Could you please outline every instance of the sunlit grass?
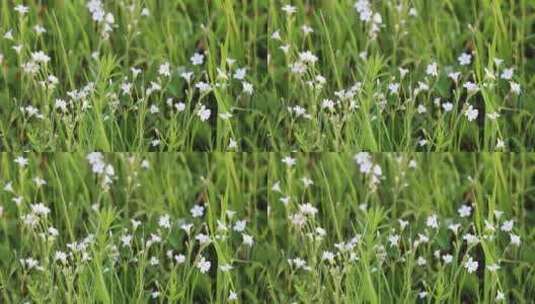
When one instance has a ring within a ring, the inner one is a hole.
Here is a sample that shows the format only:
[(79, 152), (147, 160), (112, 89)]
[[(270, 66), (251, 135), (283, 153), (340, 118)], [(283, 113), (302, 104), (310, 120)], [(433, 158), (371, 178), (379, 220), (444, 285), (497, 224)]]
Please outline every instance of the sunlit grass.
[(534, 178), (535, 156), (530, 154), (363, 154), (328, 153), (310, 154), (229, 153), (83, 154), (56, 153), (19, 156), (2, 153), (0, 162), (0, 296), (2, 303), (48, 302), (79, 303), (99, 302), (106, 303), (223, 303), (236, 301), (246, 303), (412, 303), (416, 302), (529, 303), (535, 294), (534, 257)]

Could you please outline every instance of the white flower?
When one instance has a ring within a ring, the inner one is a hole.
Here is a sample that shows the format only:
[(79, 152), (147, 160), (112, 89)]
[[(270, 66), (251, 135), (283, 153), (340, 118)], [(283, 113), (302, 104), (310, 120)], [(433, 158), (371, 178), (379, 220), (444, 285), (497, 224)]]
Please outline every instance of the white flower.
[(472, 82), (468, 81), (463, 84), (463, 87), (467, 89), (468, 93), (473, 94), (471, 93), (476, 93), (479, 89), (478, 85)]
[(429, 216), (426, 221), (426, 225), (429, 227), (436, 229), (438, 229), (438, 220), (436, 215), (434, 214), (430, 216)]
[(324, 109), (334, 110), (335, 103), (332, 100), (328, 99), (323, 99), (322, 101), (321, 108)]
[(304, 177), (301, 179), (305, 188), (307, 188), (312, 185), (314, 184), (312, 180), (313, 179), (311, 179), (307, 177)]
[(457, 210), (461, 218), (462, 217), (467, 217), (471, 215), (472, 207), (468, 205), (463, 205)]
[(513, 76), (514, 72), (514, 68), (510, 68), (508, 69), (504, 69), (500, 76), (500, 78), (504, 79), (505, 80), (511, 80)]
[(397, 94), (399, 91), (399, 83), (392, 83), (388, 85), (388, 88), (391, 94)]
[(283, 45), (279, 47), (286, 55), (289, 51), (290, 47), (290, 46), (291, 45), (285, 44), (287, 45)]
[(449, 112), (452, 111), (453, 107), (453, 104), (450, 102), (446, 102), (442, 104), (442, 108), (443, 108), (445, 112)]
[(298, 9), (294, 6), (288, 4), (284, 6), (283, 5), (282, 10), (288, 15), (294, 14), (297, 10)]
[(40, 51), (32, 53), (32, 60), (36, 62), (43, 63), (47, 63), (50, 61), (50, 57), (42, 51)]
[(280, 181), (277, 181), (272, 185), (271, 190), (273, 191), (281, 193), (282, 191), (280, 185)]
[(463, 235), (463, 240), (465, 240), (466, 241), (468, 245), (474, 245), (478, 243), (479, 243), (479, 239), (476, 235), (469, 233), (465, 233), (467, 234)]
[(425, 258), (421, 256), (419, 256), (416, 262), (418, 266), (423, 266), (427, 264), (427, 262)]
[(455, 83), (457, 83), (459, 78), (461, 74), (460, 72), (450, 72), (448, 75), (448, 77), (452, 79)]
[(205, 93), (211, 90), (212, 88), (212, 86), (208, 83), (202, 81), (195, 83), (195, 87), (199, 89), (201, 93)]
[(157, 257), (153, 256), (152, 256), (149, 261), (149, 263), (152, 267), (153, 266), (159, 265), (159, 259)]
[(409, 70), (407, 69), (401, 68), (400, 66), (399, 71), (401, 80), (402, 79), (409, 73)]
[(68, 257), (66, 253), (62, 251), (56, 251), (54, 255), (54, 260), (55, 262), (59, 261), (63, 264), (67, 264), (67, 259)]
[(16, 6), (15, 6), (14, 10), (18, 12), (19, 14), (23, 15), (28, 13), (29, 11), (29, 7), (25, 6), (21, 4), (20, 4)]
[(13, 31), (14, 30), (10, 29), (6, 32), (5, 33), (3, 37), (6, 39), (11, 40), (15, 39), (13, 37)]
[(503, 140), (499, 138), (498, 137), (496, 145), (496, 149), (503, 149), (505, 148), (505, 144), (504, 140)]
[(511, 92), (517, 95), (519, 95), (521, 92), (521, 88), (519, 84), (513, 81), (510, 81), (510, 84)]
[(205, 257), (201, 256), (200, 260), (196, 263), (196, 267), (200, 270), (201, 273), (205, 273), (209, 271), (211, 266), (211, 265), (210, 261), (207, 261)]
[(41, 25), (37, 25), (35, 27), (34, 25), (34, 30), (37, 34), (38, 35), (42, 35), (40, 34), (46, 33), (46, 29), (42, 26)]
[(254, 241), (252, 236), (244, 233), (242, 233), (243, 244), (248, 246), (251, 247), (253, 245)]
[(477, 261), (473, 260), (472, 256), (471, 258), (470, 256), (466, 262), (465, 261), (464, 267), (467, 269), (468, 273), (472, 273), (476, 271), (477, 270), (479, 265)]
[(238, 143), (237, 142), (234, 138), (230, 138), (228, 148), (231, 149), (236, 149), (238, 147)]
[(407, 221), (401, 220), (403, 219), (398, 219), (399, 224), (402, 231), (409, 225), (409, 222)]
[(459, 64), (462, 65), (469, 65), (471, 62), (472, 55), (467, 53), (462, 53), (458, 58)]
[(396, 234), (395, 235), (391, 235), (388, 237), (388, 241), (389, 241), (391, 247), (396, 247), (400, 244), (399, 243), (400, 236)]
[(150, 162), (148, 160), (144, 159), (143, 161), (142, 159), (141, 165), (140, 163), (141, 168), (145, 169), (149, 169), (150, 167)]
[[(191, 229), (193, 226), (193, 224), (183, 224), (179, 227), (183, 230), (188, 234), (190, 233)], [(199, 215), (197, 216), (203, 216), (201, 215), (203, 214)], [(192, 209), (193, 211), (193, 208)]]
[(20, 260), (21, 264), (27, 268), (29, 270), (34, 268), (38, 269), (40, 268), (39, 263), (38, 261), (30, 257), (31, 258), (22, 259)]
[(515, 246), (519, 246), (521, 241), (519, 236), (513, 233), (510, 233), (510, 240), (511, 244)]
[(506, 221), (501, 225), (500, 229), (505, 232), (509, 232), (512, 231), (514, 223), (513, 220), (508, 220), (510, 221)]
[(152, 104), (149, 110), (151, 114), (154, 114), (159, 113), (159, 109), (157, 105), (153, 104)]
[(418, 293), (418, 296), (420, 299), (424, 299), (428, 294), (428, 292), (424, 291), (422, 291)]
[(31, 61), (23, 64), (22, 63), (22, 68), (24, 72), (31, 75), (35, 75), (38, 72), (39, 68), (39, 67), (35, 62)]
[(436, 62), (434, 62), (430, 64), (426, 67), (426, 74), (432, 76), (438, 76), (438, 67)]
[(469, 105), (465, 112), (465, 115), (470, 122), (474, 120), (478, 117), (478, 113), (479, 113), (478, 109), (473, 108), (473, 106), (471, 105)]
[(323, 261), (329, 261), (327, 262), (332, 263), (334, 262), (335, 254), (329, 251), (323, 251), (321, 259)]
[(443, 260), (445, 264), (450, 264), (452, 262), (453, 258), (454, 257), (450, 254), (446, 254), (442, 256), (442, 260)]
[(183, 254), (177, 254), (179, 255), (175, 255), (174, 258), (177, 264), (181, 264), (184, 263), (186, 258), (185, 257)]
[(34, 214), (39, 215), (47, 216), (50, 212), (50, 208), (46, 207), (43, 203), (39, 203), (31, 205), (31, 209)]
[(505, 294), (501, 291), (498, 290), (497, 293), (495, 300), (497, 301), (501, 301), (505, 300)]
[(12, 182), (7, 182), (4, 187), (4, 191), (11, 192), (13, 193), (14, 190), (13, 189)]
[(238, 68), (235, 72), (233, 76), (235, 79), (239, 80), (243, 80), (245, 78), (246, 74), (246, 68)]
[(422, 104), (419, 104), (417, 108), (417, 112), (420, 114), (426, 113), (427, 111), (426, 107)]
[(55, 102), (55, 107), (56, 109), (60, 109), (62, 112), (66, 112), (67, 110), (67, 102), (65, 100), (61, 99), (56, 99)]
[(306, 261), (300, 258), (295, 258), (293, 259), (289, 259), (288, 262), (291, 266), (292, 265), (297, 269), (307, 269)]
[(354, 155), (353, 159), (354, 159), (356, 163), (360, 165), (361, 164), (371, 162), (371, 157), (369, 153), (367, 152), (358, 152), (358, 153)]
[(132, 226), (134, 231), (141, 225), (141, 221), (138, 221), (134, 219), (131, 220)]
[(318, 209), (313, 206), (309, 203), (306, 203), (299, 206), (299, 210), (302, 214), (314, 216), (318, 211)]
[(204, 55), (199, 53), (195, 53), (190, 59), (193, 65), (202, 65), (204, 61)]
[(308, 51), (300, 53), (299, 54), (299, 60), (302, 62), (309, 63), (313, 63), (317, 62), (318, 58), (318, 57), (313, 54), (312, 52)]
[(209, 119), (211, 115), (211, 110), (207, 108), (206, 107), (205, 105), (201, 105), (200, 109), (198, 110), (197, 114), (201, 120), (203, 122)]
[(184, 102), (179, 102), (174, 105), (174, 106), (178, 112), (182, 112), (184, 111), (186, 106)]
[(455, 234), (457, 234), (458, 230), (459, 229), (461, 225), (459, 224), (450, 224), (448, 227), (448, 229), (452, 231)]
[(487, 117), (491, 120), (494, 121), (501, 116), (500, 115), (498, 112), (494, 111), (494, 112), (487, 113)]
[(204, 245), (210, 243), (210, 241), (211, 241), (209, 236), (205, 234), (201, 233), (200, 233), (195, 236), (195, 238), (198, 242), (199, 240), (200, 245)]
[(244, 81), (242, 83), (243, 88), (243, 92), (248, 95), (252, 95), (253, 93), (253, 85), (251, 83)]
[(23, 47), (22, 45), (14, 45), (12, 48), (17, 52), (15, 53), (20, 54)]
[(37, 187), (40, 187), (47, 184), (45, 180), (39, 177), (35, 177), (33, 180)]
[(296, 163), (296, 159), (289, 156), (287, 156), (283, 158), (282, 161), (284, 163), (289, 167), (291, 167), (295, 165)]
[(309, 34), (314, 32), (313, 28), (311, 28), (311, 27), (307, 25), (303, 25), (301, 28), (301, 29), (303, 32), (305, 36)]
[(160, 216), (159, 221), (158, 223), (160, 227), (164, 228), (169, 229), (171, 228), (170, 217), (170, 216), (166, 214), (162, 216)]
[(131, 234), (126, 234), (122, 236), (121, 236), (120, 240), (121, 242), (123, 247), (130, 247), (133, 237)]
[(160, 76), (161, 75), (164, 76), (169, 77), (171, 76), (170, 67), (170, 66), (169, 62), (165, 62), (164, 64), (160, 65), (158, 72)]
[(245, 230), (246, 222), (245, 220), (239, 220), (238, 222), (237, 220), (233, 227), (233, 230), (237, 232), (241, 232)]
[(52, 237), (56, 237), (59, 236), (59, 231), (54, 227), (49, 227), (47, 230), (48, 234)]
[(200, 205), (194, 205), (190, 210), (191, 213), (194, 218), (198, 217), (202, 217), (204, 213), (204, 207)]
[(184, 72), (180, 74), (181, 77), (189, 83), (190, 82), (193, 75), (193, 72)]
[(237, 294), (233, 291), (231, 290), (228, 297), (228, 301), (234, 301), (238, 299), (238, 298)]
[(142, 69), (138, 69), (134, 67), (132, 67), (131, 70), (132, 74), (134, 79), (136, 79), (138, 75), (142, 72)]

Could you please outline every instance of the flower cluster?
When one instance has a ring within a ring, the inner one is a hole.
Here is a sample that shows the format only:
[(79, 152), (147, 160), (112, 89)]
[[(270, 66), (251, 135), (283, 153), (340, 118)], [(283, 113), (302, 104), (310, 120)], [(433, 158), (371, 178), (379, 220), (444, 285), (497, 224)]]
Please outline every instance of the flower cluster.
[(93, 20), (98, 23), (102, 26), (102, 32), (101, 34), (104, 39), (108, 39), (111, 31), (112, 31), (115, 23), (115, 19), (113, 15), (105, 10), (103, 4), (101, 0), (89, 0), (86, 5), (88, 9), (91, 14)]

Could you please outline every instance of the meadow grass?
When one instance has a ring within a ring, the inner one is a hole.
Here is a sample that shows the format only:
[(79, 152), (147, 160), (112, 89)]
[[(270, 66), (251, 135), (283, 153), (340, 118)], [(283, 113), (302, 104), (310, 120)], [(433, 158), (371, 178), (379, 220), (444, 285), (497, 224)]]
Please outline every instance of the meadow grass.
[[(273, 98), (294, 109), (289, 111), (283, 108), (274, 116), (283, 116), (270, 130), (286, 140), (277, 144), (282, 148), (296, 148), (307, 151), (338, 151), (349, 147), (374, 151), (447, 151), (532, 150), (534, 145), (533, 96), (535, 61), (533, 57), (534, 41), (535, 4), (531, 1), (291, 1), (295, 8), (294, 14), (280, 9), (288, 1), (271, 1), (269, 17), (269, 51), (271, 56), (268, 68), (272, 87), (269, 91)], [(514, 67), (516, 81), (522, 84), (522, 94), (511, 94), (510, 84), (502, 79), (500, 73), (507, 67)], [(479, 111), (477, 118), (471, 121), (464, 117), (470, 104)], [(477, 90), (469, 92), (463, 87), (466, 82), (477, 84)], [(461, 65), (457, 58), (464, 53), (471, 56), (470, 60)], [(425, 68), (434, 63), (438, 66), (436, 74), (429, 73)], [(502, 116), (497, 119), (490, 117), (489, 113), (498, 113)], [(457, 81), (450, 77), (451, 72), (458, 72)], [(448, 112), (442, 107), (446, 103), (450, 104)], [(495, 61), (496, 57), (503, 60), (498, 66)], [(307, 51), (310, 58), (302, 58)]]
[(226, 0), (207, 1), (187, 0), (147, 1), (136, 0), (106, 1), (24, 1), (3, 0), (1, 4), (0, 37), (0, 96), (3, 105), (0, 114), (0, 146), (2, 150), (64, 151), (85, 150), (119, 151), (338, 151), (342, 150), (401, 151), (486, 151), (495, 150), (532, 151), (535, 145), (534, 107), (535, 67), (535, 4), (528, 0), (509, 1), (487, 0), (396, 1)]
[(323, 153), (290, 155), (270, 153), (192, 153), (104, 154), (52, 153), (48, 154), (29, 154), (22, 158), (7, 154), (0, 155), (1, 207), (0, 220), (0, 297), (3, 303), (224, 303), (228, 302), (263, 303), (529, 303), (535, 295), (534, 240), (535, 154), (452, 153), (408, 154), (385, 153), (371, 154)]
[(0, 303), (528, 303), (535, 299), (535, 153), (535, 72), (535, 2), (528, 0), (439, 0), (290, 0), (54, 0), (0, 1), (0, 152), (0, 170)]
[[(4, 102), (0, 129), (2, 150), (66, 151), (83, 150), (126, 151), (169, 150), (225, 150), (231, 138), (244, 138), (243, 147), (258, 146), (263, 134), (255, 131), (265, 116), (260, 110), (265, 101), (242, 93), (240, 81), (233, 79), (220, 87), (215, 87), (218, 71), (232, 75), (237, 68), (246, 68), (244, 79), (255, 87), (260, 86), (265, 65), (267, 17), (261, 13), (266, 1), (235, 1), (231, 0), (211, 1), (114, 1), (105, 3), (104, 13), (113, 16), (113, 23), (109, 24), (92, 20), (92, 15), (86, 6), (91, 1), (26, 1), (29, 11), (25, 14), (16, 13), (14, 2), (5, 0), (1, 5), (0, 33), (12, 32), (13, 39), (1, 38), (0, 51), (3, 55), (0, 96)], [(48, 62), (39, 64), (37, 71), (29, 72), (22, 67), (33, 60), (31, 54), (39, 51), (44, 52), (49, 58)], [(203, 122), (195, 116), (202, 104), (213, 112), (209, 120)], [(190, 59), (195, 53), (206, 56), (201, 64), (191, 64)], [(195, 88), (195, 84), (203, 82), (214, 87), (204, 91)], [(216, 118), (219, 114), (233, 112), (233, 121)], [(159, 66), (169, 63), (168, 74), (161, 74)], [(33, 29), (38, 24), (47, 31), (38, 35)], [(57, 83), (50, 85), (47, 79), (50, 74), (57, 78)], [(192, 72), (189, 81), (180, 75)], [(64, 101), (65, 106), (58, 106), (57, 99)], [(233, 65), (227, 63), (227, 58), (236, 61)], [(22, 46), (18, 54), (13, 46)]]

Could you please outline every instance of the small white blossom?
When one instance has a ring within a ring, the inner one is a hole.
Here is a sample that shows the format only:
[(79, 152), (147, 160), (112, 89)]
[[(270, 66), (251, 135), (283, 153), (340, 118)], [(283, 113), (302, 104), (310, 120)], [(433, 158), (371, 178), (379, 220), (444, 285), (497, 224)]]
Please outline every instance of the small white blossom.
[(465, 261), (464, 267), (467, 269), (468, 273), (472, 273), (476, 271), (478, 269), (479, 263), (476, 261), (471, 257), (470, 256), (466, 262)]
[(204, 55), (199, 53), (195, 53), (190, 59), (193, 65), (202, 65), (204, 61)]

